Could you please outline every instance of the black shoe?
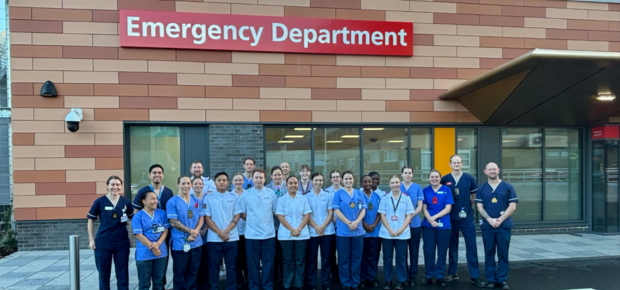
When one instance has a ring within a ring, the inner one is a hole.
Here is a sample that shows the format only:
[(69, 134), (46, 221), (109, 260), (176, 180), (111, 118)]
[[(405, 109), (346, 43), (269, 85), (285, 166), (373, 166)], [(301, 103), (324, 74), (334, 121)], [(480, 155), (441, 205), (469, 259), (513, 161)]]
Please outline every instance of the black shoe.
[(327, 284), (322, 284), (321, 287), (322, 290), (331, 290), (331, 287)]
[(394, 288), (397, 290), (403, 290), (405, 287), (405, 282), (398, 282), (397, 286)]
[(459, 278), (458, 274), (449, 274), (444, 277), (444, 280), (448, 282), (450, 281), (459, 280)]
[(496, 283), (495, 287), (496, 286), (498, 288), (505, 289), (503, 290), (508, 290), (509, 288), (509, 287), (506, 281), (504, 281), (500, 283)]
[(377, 288), (379, 287), (379, 283), (375, 280), (367, 282), (368, 286), (368, 287)]
[(495, 288), (495, 282), (487, 282), (485, 286), (487, 288)]
[(470, 282), (478, 287), (485, 287), (486, 285), (485, 281), (484, 283), (480, 278), (472, 278)]
[(415, 287), (417, 284), (416, 279), (414, 276), (413, 278), (409, 278), (406, 283), (407, 286)]
[(422, 285), (432, 285), (433, 281), (432, 278), (426, 278), (426, 277), (422, 279), (421, 282)]
[(391, 290), (392, 288), (392, 282), (390, 281), (386, 282), (385, 283), (383, 289), (386, 290)]
[(359, 288), (364, 289), (366, 288), (366, 283), (368, 282), (364, 281), (360, 281), (362, 282), (360, 283)]
[(437, 285), (444, 287), (446, 286), (445, 280), (442, 278), (440, 278), (436, 280)]

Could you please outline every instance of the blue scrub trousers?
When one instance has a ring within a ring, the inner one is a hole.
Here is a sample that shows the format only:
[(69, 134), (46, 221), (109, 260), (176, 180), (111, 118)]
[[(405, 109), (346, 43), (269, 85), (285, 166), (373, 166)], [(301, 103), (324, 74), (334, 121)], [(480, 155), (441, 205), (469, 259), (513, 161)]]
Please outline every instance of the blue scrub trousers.
[(308, 284), (314, 289), (317, 284), (317, 275), (318, 253), (320, 246), (321, 258), (321, 278), (322, 284), (327, 285), (330, 283), (331, 258), (332, 242), (334, 235), (323, 235), (325, 236), (311, 237), (308, 242), (306, 258), (306, 276)]
[[(446, 257), (451, 235), (451, 229), (438, 229), (427, 227), (422, 227), (424, 244), (423, 247), (424, 251), (425, 271), (425, 277), (429, 279), (434, 278), (439, 279), (443, 279), (446, 266)], [(435, 254), (437, 254), (437, 260), (435, 260)]]
[(397, 282), (406, 282), (407, 278), (407, 246), (408, 240), (390, 239), (382, 239), (383, 247), (383, 253), (384, 275), (386, 281), (393, 281), (393, 263), (394, 251), (396, 251), (396, 266)]
[[(493, 282), (500, 283), (506, 281), (509, 268), (509, 247), (511, 236), (511, 229), (507, 228), (496, 228), (492, 229), (482, 229), (482, 235), (485, 252), (485, 274), (488, 282)], [(496, 265), (495, 256), (497, 251), (498, 262)]]
[(130, 251), (129, 247), (123, 247), (125, 248), (113, 249), (103, 249), (97, 248), (94, 252), (96, 267), (99, 273), (99, 289), (104, 290), (110, 290), (110, 280), (112, 264), (112, 260), (114, 263), (118, 290), (129, 290), (129, 280), (128, 267)]
[(289, 289), (293, 287), (302, 288), (304, 283), (306, 255), (308, 240), (281, 240), (280, 243), (282, 247), (283, 254), (283, 285), (285, 289)]
[[(237, 241), (231, 242), (208, 242), (208, 268), (210, 289), (215, 290), (219, 289), (220, 268), (223, 259), (226, 267), (226, 278), (227, 282), (226, 287), (227, 290), (236, 290), (236, 262), (238, 251)], [(205, 274), (201, 273), (199, 274), (203, 275)], [(202, 261), (206, 263), (207, 261)]]
[(381, 238), (377, 237), (365, 237), (363, 246), (361, 270), (361, 282), (371, 281), (375, 281), (377, 276), (379, 259), (381, 247)]
[(418, 263), (420, 243), (421, 238), (422, 228), (420, 227), (410, 227), (411, 238), (408, 240), (409, 260), (408, 279), (411, 280), (415, 280), (418, 272)]
[(236, 275), (237, 285), (243, 285), (248, 277), (247, 269), (247, 265), (246, 250), (245, 251), (246, 244), (244, 235), (240, 235), (239, 240), (237, 244), (238, 248), (238, 254), (236, 262)]
[(364, 239), (362, 235), (359, 236), (349, 237), (336, 236), (336, 243), (338, 254), (338, 264), (340, 281), (344, 287), (350, 287), (355, 288), (360, 285), (361, 263)]
[(473, 220), (452, 220), (451, 223), (452, 233), (449, 248), (449, 267), (448, 274), (455, 275), (458, 270), (458, 259), (459, 237), (459, 228), (463, 235), (466, 247), (466, 258), (470, 275), (474, 279), (480, 277), (476, 241), (476, 231)]
[(152, 280), (153, 289), (163, 289), (164, 286), (163, 281), (166, 271), (166, 261), (168, 256), (160, 258), (140, 261), (136, 261), (139, 283), (139, 290), (150, 290), (151, 284)]
[[(258, 240), (246, 238), (246, 250), (247, 260), (248, 276), (249, 290), (272, 290), (273, 288), (273, 281), (274, 261), (276, 249), (276, 238), (270, 238), (263, 240)], [(262, 264), (262, 282), (261, 279), (261, 262)]]
[(187, 252), (180, 250), (171, 250), (173, 261), (173, 286), (174, 290), (193, 290), (197, 288), (196, 284), (198, 272), (201, 263), (202, 247), (196, 247)]

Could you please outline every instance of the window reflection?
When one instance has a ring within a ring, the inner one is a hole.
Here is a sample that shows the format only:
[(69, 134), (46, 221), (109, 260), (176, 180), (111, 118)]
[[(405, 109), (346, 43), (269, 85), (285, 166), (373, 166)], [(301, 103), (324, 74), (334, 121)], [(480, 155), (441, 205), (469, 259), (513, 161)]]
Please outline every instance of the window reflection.
[(545, 220), (578, 220), (582, 218), (582, 208), (581, 157), (581, 146), (578, 129), (558, 129), (554, 128), (545, 130), (546, 168), (545, 173)]
[(478, 180), (477, 157), (477, 128), (457, 128), (456, 131), (457, 139), (456, 146), (457, 150), (457, 154), (461, 157), (462, 161), (462, 171), (467, 173), (473, 176), (477, 180), (480, 185), (483, 183)]
[(428, 183), (428, 179), (427, 175), (432, 168), (431, 136), (431, 128), (411, 128), (411, 141), (410, 164), (413, 168), (413, 182), (417, 183), (423, 186)]
[[(342, 172), (348, 170), (353, 171), (355, 178), (354, 186), (358, 188), (360, 176), (360, 128), (317, 128), (314, 132), (314, 156), (315, 160), (314, 164), (316, 172), (321, 172), (325, 176), (329, 176), (330, 171), (336, 169)], [(329, 182), (326, 182), (325, 187), (329, 187)]]
[(395, 174), (400, 175), (400, 169), (406, 165), (408, 144), (407, 139), (407, 128), (383, 128), (376, 127), (372, 128), (363, 128), (364, 175), (376, 170), (380, 175), (381, 179), (379, 188), (386, 192), (390, 192), (389, 181), (389, 176)]
[(270, 181), (270, 171), (273, 166), (278, 166), (283, 162), (288, 162), (290, 166), (291, 170), (290, 174), (297, 175), (297, 169), (303, 164), (311, 165), (311, 138), (312, 128), (308, 127), (301, 127), (297, 128), (265, 128), (266, 135), (265, 142), (267, 179)]

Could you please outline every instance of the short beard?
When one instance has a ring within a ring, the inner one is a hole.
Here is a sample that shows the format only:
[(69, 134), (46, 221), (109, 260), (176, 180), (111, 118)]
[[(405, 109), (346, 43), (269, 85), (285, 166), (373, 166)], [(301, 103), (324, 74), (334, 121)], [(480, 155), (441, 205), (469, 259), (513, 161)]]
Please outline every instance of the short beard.
[(203, 175), (197, 172), (196, 172), (192, 174), (194, 175), (193, 176), (196, 178), (198, 178), (202, 176)]

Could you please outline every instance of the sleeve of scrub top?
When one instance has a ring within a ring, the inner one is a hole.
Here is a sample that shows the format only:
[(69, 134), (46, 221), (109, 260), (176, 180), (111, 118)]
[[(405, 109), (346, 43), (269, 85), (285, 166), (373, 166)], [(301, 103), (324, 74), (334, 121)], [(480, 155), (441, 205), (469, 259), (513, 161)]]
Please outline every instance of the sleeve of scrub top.
[(378, 212), (379, 213), (386, 214), (386, 209), (387, 211), (386, 204), (386, 203), (389, 198), (390, 197), (386, 197), (386, 198), (380, 200), (380, 201), (377, 213)]
[(417, 186), (416, 193), (418, 202), (419, 201), (424, 201), (425, 199), (423, 191), (421, 186)]
[(312, 211), (309, 204), (308, 200), (304, 195), (303, 198), (303, 207), (304, 207), (303, 211), (304, 215), (310, 213), (312, 213)]
[[(365, 198), (361, 198), (362, 209), (367, 209), (368, 207), (367, 208), (367, 203)], [(361, 193), (359, 194), (365, 194), (363, 193), (359, 192)]]
[(204, 215), (207, 216), (211, 217), (212, 215), (211, 211), (211, 207), (208, 200), (210, 199), (206, 198), (207, 199), (203, 201), (205, 205), (206, 204), (207, 205), (205, 210), (204, 211)]
[(234, 202), (233, 211), (233, 215), (237, 215), (238, 214), (243, 213), (243, 209), (242, 211), (240, 203), (240, 198), (236, 198)]
[(132, 202), (133, 207), (139, 210), (143, 209), (142, 208), (140, 205), (140, 200), (143, 192), (139, 191), (138, 192), (134, 198), (133, 203)]
[(475, 199), (475, 203), (483, 203), (482, 193), (484, 186), (487, 183), (483, 184), (483, 186), (482, 186), (477, 190)]
[(333, 205), (334, 195), (330, 193), (326, 194), (328, 195), (328, 209), (333, 209)]
[(446, 205), (449, 204), (453, 205), (454, 204), (454, 200), (453, 199), (451, 190), (446, 186), (444, 187), (446, 187), (447, 195), (446, 201)]
[(131, 222), (132, 230), (134, 235), (137, 234), (142, 234), (143, 232), (140, 215), (136, 214), (136, 216), (137, 218), (132, 219)]
[(412, 214), (415, 212), (415, 209), (411, 200), (412, 199), (405, 199), (406, 210), (405, 215)]
[(275, 210), (276, 215), (284, 215), (284, 202), (282, 201), (278, 201), (276, 207), (276, 212)]
[(246, 197), (245, 199), (246, 194), (242, 194), (242, 196), (240, 198), (240, 207), (242, 211), (242, 213), (247, 213)]
[(167, 204), (167, 208), (166, 212), (168, 219), (178, 219), (176, 205), (176, 200), (174, 197), (170, 199)]
[(99, 199), (95, 200), (95, 201), (91, 207), (91, 208), (87, 214), (87, 218), (94, 220), (95, 220), (99, 217), (100, 213), (100, 210)]
[(423, 193), (422, 198), (423, 204), (429, 205), (427, 204), (429, 204), (426, 199), (426, 195), (424, 194), (424, 190), (422, 190)]
[(277, 209), (278, 199), (277, 195), (272, 191), (271, 190), (272, 194), (272, 198), (274, 202), (273, 203), (272, 208), (272, 212), (276, 212)]
[(168, 222), (168, 218), (166, 212), (162, 210), (162, 214), (164, 222), (164, 228), (171, 228), (171, 225), (169, 221)]
[(471, 176), (470, 175), (471, 180), (470, 185), (470, 193), (472, 194), (477, 192), (478, 190), (478, 185), (476, 179)]
[(515, 189), (514, 188), (511, 184), (508, 188), (509, 193), (508, 200), (509, 203), (518, 203), (518, 200)]
[(340, 209), (340, 196), (339, 192), (341, 191), (336, 191), (333, 196), (332, 207), (332, 209)]
[(129, 199), (127, 199), (128, 203), (127, 202), (128, 206), (127, 213), (128, 211), (128, 217), (132, 218), (134, 215), (134, 208), (132, 204)]

